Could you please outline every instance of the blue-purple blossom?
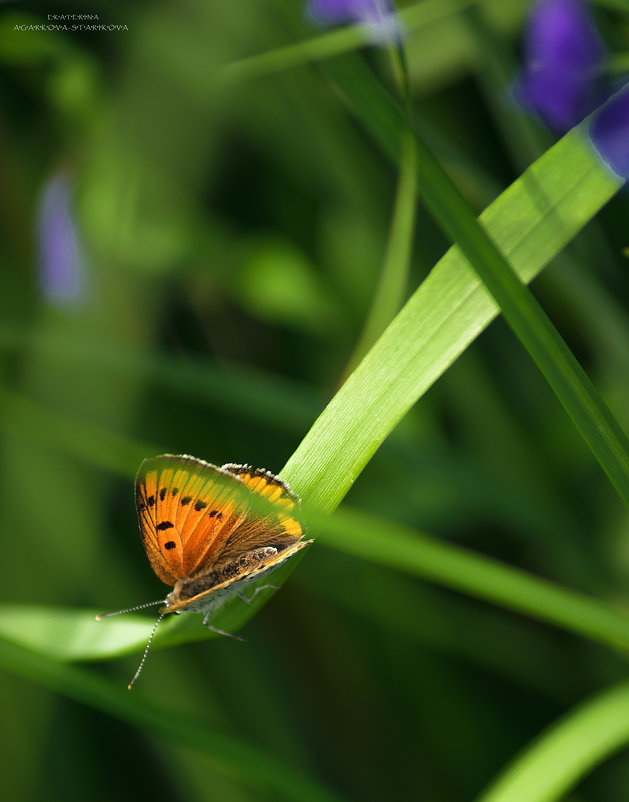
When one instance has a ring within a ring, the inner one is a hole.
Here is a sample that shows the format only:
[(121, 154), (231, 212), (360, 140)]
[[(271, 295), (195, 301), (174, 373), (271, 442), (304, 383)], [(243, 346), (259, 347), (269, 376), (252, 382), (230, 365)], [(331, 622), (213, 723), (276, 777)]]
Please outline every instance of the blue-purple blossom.
[(629, 82), (625, 87), (594, 115), (590, 128), (590, 136), (600, 156), (617, 176), (625, 180), (629, 179)]
[(617, 88), (604, 81), (601, 71), (606, 52), (595, 28), (585, 0), (538, 0), (529, 17), (525, 47), (525, 65), (515, 88), (516, 97), (524, 107), (536, 114), (552, 129), (562, 134), (583, 120), (585, 116), (594, 112), (590, 130), (592, 141), (601, 158), (620, 178), (629, 179), (629, 83), (596, 112), (595, 111)]
[(390, 3), (386, 0), (310, 0), (310, 10), (313, 16), (322, 22), (330, 24), (344, 22), (380, 22), (387, 18), (393, 11)]
[(83, 287), (84, 271), (76, 228), (71, 209), (72, 197), (72, 186), (67, 174), (61, 173), (52, 177), (43, 189), (38, 210), (38, 255), (40, 282), (44, 293), (51, 300), (73, 301), (79, 299)]
[(394, 36), (399, 36), (399, 29), (397, 20), (391, 0), (309, 0), (309, 10), (312, 17), (324, 24), (353, 23), (360, 23), (367, 27), (372, 34), (379, 42)]
[(597, 80), (605, 52), (584, 0), (539, 0), (532, 9), (528, 23), (525, 45), (524, 68), (515, 88), (516, 97), (523, 106), (540, 117), (549, 127), (558, 133), (564, 133), (578, 123), (605, 98)]

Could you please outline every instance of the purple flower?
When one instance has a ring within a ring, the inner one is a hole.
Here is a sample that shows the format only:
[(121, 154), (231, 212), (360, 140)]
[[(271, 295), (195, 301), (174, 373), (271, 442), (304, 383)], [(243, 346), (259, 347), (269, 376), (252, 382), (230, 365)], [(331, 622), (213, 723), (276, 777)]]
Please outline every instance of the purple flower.
[(622, 90), (612, 98), (594, 115), (590, 128), (590, 136), (596, 149), (603, 160), (617, 176), (625, 180), (629, 179), (629, 83), (627, 83)]
[(71, 181), (66, 173), (59, 173), (51, 178), (45, 186), (40, 199), (38, 214), (38, 254), (40, 282), (45, 295), (51, 300), (74, 301), (80, 298), (82, 289), (84, 270), (76, 228), (71, 211), (72, 193)]
[(361, 23), (367, 27), (377, 41), (381, 42), (391, 37), (399, 37), (399, 28), (391, 0), (309, 0), (309, 10), (312, 17), (324, 24), (351, 23)]
[(354, 22), (381, 22), (393, 12), (389, 0), (310, 0), (310, 11), (315, 18), (325, 23)]
[[(537, 0), (529, 18), (525, 48), (525, 66), (515, 88), (516, 97), (524, 107), (536, 114), (551, 128), (558, 133), (564, 133), (590, 114), (618, 88), (604, 82), (600, 71), (606, 52), (592, 21), (585, 0)], [(593, 144), (601, 158), (617, 176), (626, 180), (629, 178), (629, 83), (594, 114), (590, 127), (590, 134)]]
[(605, 55), (605, 49), (597, 33), (584, 0), (538, 0), (530, 14), (525, 45), (525, 66), (515, 89), (516, 97), (523, 106), (537, 115), (551, 128), (559, 133), (564, 133), (578, 123), (605, 98), (598, 81), (599, 71)]

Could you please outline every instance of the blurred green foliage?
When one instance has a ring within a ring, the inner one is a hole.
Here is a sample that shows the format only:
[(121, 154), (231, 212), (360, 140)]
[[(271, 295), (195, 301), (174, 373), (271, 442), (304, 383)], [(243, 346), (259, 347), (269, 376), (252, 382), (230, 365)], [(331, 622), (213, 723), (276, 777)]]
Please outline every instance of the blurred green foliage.
[[(0, 11), (0, 174), (1, 505), (4, 624), (1, 628), (2, 793), (11, 800), (201, 799), (240, 802), (267, 799), (418, 799), (445, 802), (474, 799), (518, 752), (561, 716), (628, 673), (625, 652), (461, 593), (482, 582), (481, 562), (464, 561), (459, 585), (404, 558), (378, 557), (391, 523), (391, 548), (398, 527), (474, 551), (622, 611), (627, 608), (629, 522), (625, 508), (534, 365), (501, 320), (494, 322), (407, 414), (353, 484), (347, 503), (368, 517), (363, 550), (349, 519), (343, 549), (343, 520), (310, 549), (282, 590), (244, 629), (247, 644), (206, 637), (195, 615), (157, 648), (130, 699), (125, 687), (140, 657), (128, 647), (151, 629), (130, 618), (127, 641), (99, 652), (118, 659), (97, 664), (91, 640), (108, 637), (87, 612), (133, 606), (165, 593), (142, 553), (133, 506), (132, 477), (142, 458), (164, 452), (194, 454), (215, 463), (247, 462), (279, 472), (341, 384), (374, 304), (387, 249), (398, 174), (378, 133), (392, 133), (387, 114), (376, 117), (373, 92), (396, 98), (386, 51), (367, 47), (357, 30), (326, 33), (309, 21), (299, 0), (136, 2), (93, 9), (78, 3), (4, 3)], [(546, 135), (514, 109), (509, 94), (527, 2), (425, 2), (404, 8), (412, 100), (418, 128), (478, 214), (550, 146)], [(545, 271), (533, 289), (625, 429), (628, 425), (627, 196), (620, 193)], [(61, 179), (71, 188), (70, 211), (81, 241), (78, 284), (51, 284), (45, 254), (59, 229), (41, 213), (46, 192)], [(572, 801), (615, 802), (629, 795), (629, 760), (622, 753), (584, 779)], [(450, 245), (419, 206), (406, 291), (409, 296)], [(101, 22), (127, 25), (128, 31), (19, 31), (15, 24), (42, 24), (59, 13), (98, 13)], [(90, 665), (74, 666), (34, 658), (36, 641), (55, 645), (57, 657), (94, 655)], [(370, 127), (356, 110), (356, 98), (374, 111)], [(79, 628), (71, 644), (58, 644), (70, 621)]]

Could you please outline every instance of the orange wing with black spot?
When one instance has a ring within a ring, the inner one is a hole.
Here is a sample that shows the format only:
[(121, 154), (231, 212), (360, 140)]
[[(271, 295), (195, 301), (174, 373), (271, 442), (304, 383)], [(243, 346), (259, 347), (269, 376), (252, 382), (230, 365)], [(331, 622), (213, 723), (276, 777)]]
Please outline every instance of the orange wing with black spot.
[[(136, 505), (141, 535), (147, 556), (156, 575), (164, 582), (170, 585), (201, 570), (205, 571), (230, 562), (242, 554), (262, 546), (272, 546), (283, 549), (299, 540), (304, 530), (292, 513), (299, 502), (283, 482), (267, 472), (230, 464), (220, 468), (190, 456), (163, 455), (143, 462), (136, 478)], [(252, 493), (269, 501), (268, 509), (261, 509), (258, 503), (252, 503)]]
[(299, 499), (290, 489), (288, 485), (270, 472), (262, 469), (254, 469), (248, 465), (240, 465), (228, 463), (221, 467), (235, 475), (244, 482), (245, 486), (268, 501), (272, 503), (283, 525), (284, 533), (298, 539), (304, 535), (303, 527), (295, 515), (300, 503)]

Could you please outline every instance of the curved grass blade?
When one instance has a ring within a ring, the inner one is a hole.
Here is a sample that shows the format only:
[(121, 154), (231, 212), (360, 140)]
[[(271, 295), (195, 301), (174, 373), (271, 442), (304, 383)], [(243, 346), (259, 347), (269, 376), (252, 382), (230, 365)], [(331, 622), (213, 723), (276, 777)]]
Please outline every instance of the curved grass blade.
[(554, 802), (561, 799), (587, 774), (598, 765), (621, 749), (629, 745), (629, 683), (623, 683), (604, 692), (578, 707), (550, 728), (538, 739), (529, 746), (479, 798), (476, 802)]
[[(400, 419), (499, 312), (496, 305), (471, 268), (460, 248), (454, 245), (437, 264), (323, 412), (286, 465), (282, 475), (305, 501), (321, 510), (333, 511), (369, 459)], [(619, 189), (619, 182), (611, 177), (600, 164), (579, 129), (574, 129), (541, 157), (480, 216), (482, 226), (524, 283), (530, 281)]]
[[(470, 263), (501, 308), (503, 316), (541, 371), (624, 502), (629, 507), (629, 440), (548, 316), (486, 231), (478, 223), (474, 214), (425, 143), (419, 143), (420, 185), (425, 193), (426, 204), (443, 229), (457, 241)], [(584, 134), (584, 147), (591, 146)]]
[[(481, 216), (480, 223), (427, 145), (417, 135), (418, 159), (418, 183), (424, 204), (443, 231), (456, 242), (465, 256), (466, 264), (476, 272), (500, 306), (507, 322), (535, 361), (624, 502), (629, 506), (629, 441), (626, 436), (542, 308), (524, 285), (529, 279), (523, 275), (516, 257), (502, 241), (498, 231), (494, 231)], [(403, 124), (403, 115), (384, 90), (365, 80), (365, 70), (355, 59), (342, 64), (326, 63), (324, 70), (339, 87), (360, 120), (389, 156), (399, 161), (398, 131)], [(535, 163), (538, 164), (551, 153), (557, 155), (558, 146), (568, 141), (575, 153), (581, 151), (598, 186), (608, 200), (622, 185), (621, 181), (612, 177), (598, 159), (589, 140), (586, 121), (574, 129)], [(538, 213), (546, 215), (550, 224), (559, 234), (571, 227), (573, 220), (566, 217), (543, 181), (529, 168), (516, 183), (523, 181), (536, 204)], [(548, 261), (559, 251), (540, 240), (540, 257)], [(511, 207), (512, 222), (523, 222), (516, 207)], [(573, 177), (566, 173), (563, 178), (570, 185)]]
[(445, 543), (405, 527), (344, 507), (332, 516), (315, 516), (318, 541), (343, 552), (496, 604), (614, 647), (629, 651), (629, 617), (605, 602), (556, 585), (545, 579), (531, 575), (486, 556), (477, 554), (451, 543)]

